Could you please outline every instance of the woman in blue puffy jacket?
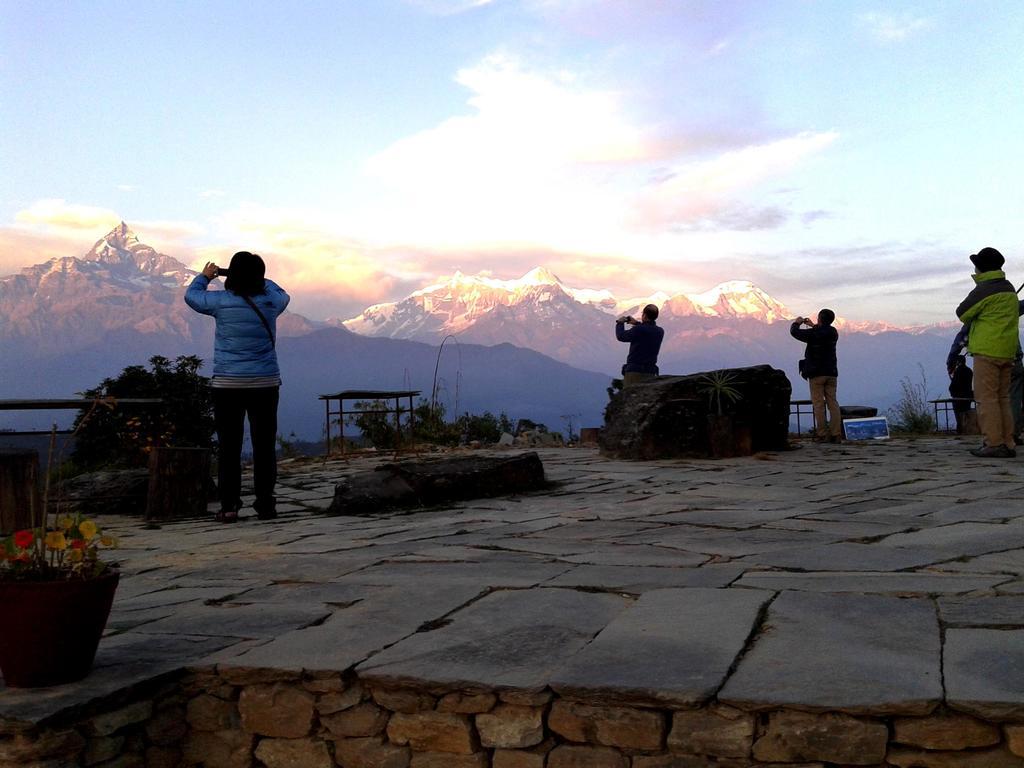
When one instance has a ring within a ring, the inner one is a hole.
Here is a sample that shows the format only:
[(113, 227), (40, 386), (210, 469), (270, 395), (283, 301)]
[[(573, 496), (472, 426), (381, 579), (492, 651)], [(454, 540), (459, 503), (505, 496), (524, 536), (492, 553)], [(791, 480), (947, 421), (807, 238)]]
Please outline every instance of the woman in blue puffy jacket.
[(216, 519), (221, 522), (236, 522), (240, 508), (241, 456), (245, 417), (248, 416), (253, 453), (255, 497), (254, 509), (261, 520), (276, 518), (275, 501), (277, 413), (281, 380), (276, 353), (276, 320), (291, 300), (287, 293), (272, 281), (265, 279), (265, 264), (260, 256), (244, 251), (232, 256), (223, 291), (207, 291), (210, 281), (225, 272), (212, 263), (207, 263), (202, 272), (196, 276), (186, 291), (185, 301), (193, 310), (216, 318), (213, 378), (212, 382), (215, 424), (219, 440), (219, 490), (221, 507)]

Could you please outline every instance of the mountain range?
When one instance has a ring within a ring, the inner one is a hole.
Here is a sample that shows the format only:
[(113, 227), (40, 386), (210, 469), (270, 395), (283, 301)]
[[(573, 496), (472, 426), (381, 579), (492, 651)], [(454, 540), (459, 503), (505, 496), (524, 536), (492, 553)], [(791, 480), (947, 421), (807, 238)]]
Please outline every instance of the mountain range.
[[(146, 364), (150, 357), (194, 354), (212, 362), (213, 320), (189, 310), (181, 296), (196, 273), (181, 262), (144, 244), (123, 221), (82, 256), (57, 258), (0, 278), (0, 399), (66, 397), (92, 387), (130, 365)], [(574, 425), (599, 422), (606, 399), (607, 376), (579, 370), (534, 351), (507, 344), (485, 347), (464, 343), (446, 345), (441, 356), (437, 346), (415, 341), (362, 337), (343, 328), (315, 322), (291, 311), (278, 318), (278, 352), (284, 376), (279, 423), (281, 433), (314, 440), (323, 433), (323, 406), (316, 396), (345, 389), (420, 389), (428, 400), (437, 385), (438, 399), (451, 412), (505, 411), (513, 418), (527, 417), (560, 430), (572, 417)], [(30, 412), (0, 411), (0, 429), (41, 428), (40, 415)]]
[[(625, 355), (625, 347), (614, 342), (613, 319), (624, 314), (639, 315), (643, 306), (651, 302), (660, 308), (658, 322), (666, 332), (659, 360), (662, 373), (681, 373), (766, 362), (786, 371), (794, 385), (795, 398), (806, 397), (796, 369), (803, 347), (789, 336), (789, 324), (798, 314), (747, 280), (729, 280), (701, 293), (655, 294), (647, 297), (619, 299), (608, 291), (569, 287), (550, 271), (540, 266), (513, 280), (498, 280), (486, 275), (469, 276), (458, 272), (413, 293), (399, 301), (374, 305), (340, 324), (359, 334), (390, 338), (406, 338), (436, 343), (448, 335), (481, 344), (509, 342), (536, 350), (571, 365), (615, 375)], [(901, 379), (919, 382), (923, 371), (933, 396), (945, 396), (944, 356), (959, 324), (901, 327), (879, 322), (848, 322), (840, 318), (835, 323), (840, 332), (841, 397), (886, 409), (899, 397)]]
[[(609, 379), (617, 374), (627, 348), (614, 340), (613, 319), (622, 314), (638, 315), (645, 304), (656, 303), (666, 335), (659, 362), (663, 373), (681, 373), (766, 362), (788, 372), (798, 399), (805, 392), (795, 370), (803, 347), (788, 335), (792, 311), (748, 281), (730, 280), (701, 293), (618, 299), (607, 290), (569, 287), (545, 267), (537, 267), (514, 281), (455, 273), (395, 302), (370, 306), (354, 318), (318, 322), (289, 311), (278, 320), (283, 377), (281, 430), (314, 439), (322, 430), (323, 411), (315, 395), (350, 388), (433, 390), (436, 364), (442, 397), (450, 411), (506, 411), (513, 417), (528, 417), (560, 429), (570, 415), (576, 424), (599, 424)], [(129, 364), (143, 364), (153, 355), (195, 354), (212, 360), (212, 321), (189, 310), (180, 297), (195, 273), (180, 261), (147, 247), (123, 221), (83, 255), (57, 258), (0, 279), (0, 398), (65, 396), (92, 386)], [(840, 400), (887, 408), (899, 395), (901, 379), (920, 380), (919, 362), (935, 397), (945, 394), (944, 357), (955, 327), (898, 328), (881, 324), (853, 324), (840, 321)], [(0, 427), (17, 419), (0, 411)], [(440, 355), (438, 346), (450, 335), (454, 340)]]

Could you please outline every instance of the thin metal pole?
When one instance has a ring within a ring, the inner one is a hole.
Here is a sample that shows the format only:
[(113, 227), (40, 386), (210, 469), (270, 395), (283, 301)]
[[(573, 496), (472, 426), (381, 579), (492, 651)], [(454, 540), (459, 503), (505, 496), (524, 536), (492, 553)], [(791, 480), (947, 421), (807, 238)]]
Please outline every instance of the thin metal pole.
[(326, 456), (331, 456), (331, 436), (329, 398), (325, 398), (325, 418), (326, 440)]

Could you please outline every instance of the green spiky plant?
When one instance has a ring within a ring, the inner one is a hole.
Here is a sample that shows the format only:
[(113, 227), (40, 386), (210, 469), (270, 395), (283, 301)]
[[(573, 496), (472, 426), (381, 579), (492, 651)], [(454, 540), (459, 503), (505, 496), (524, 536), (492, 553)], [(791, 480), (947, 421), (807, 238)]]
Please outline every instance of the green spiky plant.
[(720, 416), (724, 413), (723, 403), (727, 405), (734, 404), (742, 399), (742, 394), (737, 387), (739, 380), (735, 374), (720, 370), (710, 372), (702, 376), (700, 380), (702, 385), (700, 392), (708, 396), (708, 408)]

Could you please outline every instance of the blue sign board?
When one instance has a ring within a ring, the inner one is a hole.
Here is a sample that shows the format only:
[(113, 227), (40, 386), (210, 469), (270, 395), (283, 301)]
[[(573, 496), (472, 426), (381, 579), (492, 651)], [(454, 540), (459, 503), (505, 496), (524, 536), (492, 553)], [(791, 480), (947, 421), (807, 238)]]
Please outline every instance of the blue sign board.
[(843, 419), (846, 440), (882, 440), (890, 438), (886, 416), (877, 417), (849, 419)]

